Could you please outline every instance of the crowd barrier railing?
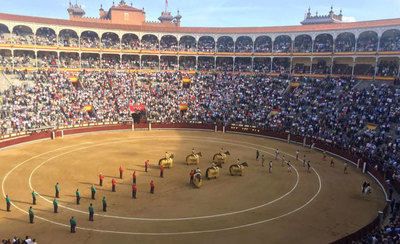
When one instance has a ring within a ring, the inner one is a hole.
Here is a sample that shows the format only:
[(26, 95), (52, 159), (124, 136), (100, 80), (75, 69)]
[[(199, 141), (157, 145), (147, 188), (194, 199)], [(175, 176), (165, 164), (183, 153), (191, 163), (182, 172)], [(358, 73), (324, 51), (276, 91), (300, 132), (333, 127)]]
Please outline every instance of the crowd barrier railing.
[[(11, 146), (27, 142), (45, 139), (53, 139), (67, 135), (94, 132), (120, 130), (134, 130), (138, 129), (145, 130), (181, 129), (186, 130), (200, 130), (247, 134), (247, 135), (267, 137), (291, 143), (298, 143), (307, 146), (313, 145), (315, 149), (321, 150), (333, 155), (338, 156), (352, 163), (358, 168), (362, 167), (357, 162), (359, 158), (368, 165), (372, 163), (361, 155), (356, 153), (350, 149), (345, 149), (330, 141), (290, 134), (290, 132), (271, 129), (264, 129), (253, 126), (241, 125), (233, 125), (225, 126), (221, 124), (185, 123), (165, 123), (155, 122), (132, 124), (131, 121), (106, 121), (100, 122), (85, 123), (73, 125), (62, 126), (55, 128), (51, 127), (38, 129), (23, 133), (19, 137), (15, 134), (9, 135), (3, 135), (0, 139), (0, 149)], [(380, 227), (383, 215), (386, 215), (388, 208), (388, 203), (382, 211), (372, 222), (360, 229), (332, 243), (339, 244), (351, 243), (360, 239), (375, 229)], [(373, 167), (366, 167), (365, 169), (377, 182), (383, 189), (386, 195), (387, 186), (385, 180), (385, 176), (381, 171), (377, 170)]]

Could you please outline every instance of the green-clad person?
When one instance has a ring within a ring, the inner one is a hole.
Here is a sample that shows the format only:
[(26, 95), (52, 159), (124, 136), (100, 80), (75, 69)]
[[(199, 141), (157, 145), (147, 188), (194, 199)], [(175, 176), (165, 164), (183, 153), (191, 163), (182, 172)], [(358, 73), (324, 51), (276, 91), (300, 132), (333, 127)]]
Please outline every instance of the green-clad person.
[(60, 186), (58, 182), (57, 182), (55, 186), (55, 197), (58, 198), (59, 198), (60, 190)]
[(32, 206), (31, 205), (28, 212), (29, 214), (29, 221), (32, 225), (34, 222), (34, 214)]
[(95, 200), (96, 189), (94, 185), (92, 185), (91, 188), (91, 196), (92, 200)]
[(102, 203), (103, 208), (103, 212), (107, 212), (107, 205), (106, 198), (107, 197), (103, 196)]
[(78, 188), (76, 191), (76, 204), (79, 205), (80, 203), (81, 196)]
[(36, 196), (38, 195), (33, 189), (32, 194), (32, 204), (35, 205), (36, 205), (36, 199), (37, 201)]
[(94, 221), (94, 209), (92, 203), (90, 203), (90, 205), (88, 209), (89, 213), (89, 221)]
[(9, 211), (10, 213), (11, 201), (8, 195), (7, 194), (5, 199), (6, 203), (6, 207), (8, 213)]
[(72, 216), (70, 220), (71, 233), (75, 233), (76, 231), (77, 222), (75, 218)]
[(58, 213), (58, 202), (56, 198), (53, 200), (54, 213)]

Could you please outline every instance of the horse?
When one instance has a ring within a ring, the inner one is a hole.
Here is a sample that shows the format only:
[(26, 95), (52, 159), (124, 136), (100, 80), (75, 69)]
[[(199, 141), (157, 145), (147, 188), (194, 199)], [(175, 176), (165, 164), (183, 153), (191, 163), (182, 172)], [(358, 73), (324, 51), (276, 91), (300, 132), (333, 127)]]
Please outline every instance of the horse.
[(194, 187), (199, 188), (202, 186), (202, 182), (203, 182), (202, 178), (202, 174), (198, 172), (199, 173), (196, 173), (194, 174), (192, 183)]
[(226, 163), (227, 157), (227, 156), (231, 154), (229, 153), (231, 152), (227, 151), (224, 153), (218, 153), (213, 156), (213, 162), (219, 166), (221, 166), (222, 168), (222, 164)]
[(207, 167), (206, 174), (206, 178), (209, 179), (215, 179), (219, 177), (219, 169), (222, 167), (216, 166), (212, 166), (208, 168)]
[(161, 165), (166, 168), (171, 168), (173, 166), (173, 162), (174, 154), (170, 154), (170, 157), (169, 158), (163, 157), (165, 158), (160, 159), (158, 164)]
[(240, 163), (231, 165), (229, 169), (231, 176), (242, 176), (243, 174), (244, 167), (248, 167), (248, 165), (245, 161), (244, 163)]
[(200, 157), (202, 157), (201, 151), (197, 153), (188, 155), (186, 158), (186, 164), (189, 165), (193, 164), (198, 165), (200, 161)]

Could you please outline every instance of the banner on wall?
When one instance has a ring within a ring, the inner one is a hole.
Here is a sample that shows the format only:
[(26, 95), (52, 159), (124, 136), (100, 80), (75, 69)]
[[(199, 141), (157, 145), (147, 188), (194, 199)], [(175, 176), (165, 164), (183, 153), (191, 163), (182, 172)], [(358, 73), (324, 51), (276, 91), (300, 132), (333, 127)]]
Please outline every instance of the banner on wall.
[(183, 83), (186, 84), (190, 84), (191, 83), (191, 79), (188, 77), (184, 77), (182, 80)]
[(73, 83), (77, 83), (79, 79), (77, 78), (79, 77), (74, 76), (70, 76), (72, 77), (69, 77), (70, 82)]
[(146, 110), (146, 108), (145, 104), (141, 103), (133, 103), (133, 100), (130, 100), (129, 103), (129, 109), (131, 113), (145, 112)]
[(378, 125), (373, 123), (367, 123), (367, 126), (366, 126), (368, 130), (369, 130), (373, 131), (377, 129)]
[(93, 110), (93, 105), (87, 105), (83, 107), (83, 111), (88, 112), (92, 112)]
[(179, 104), (179, 107), (180, 111), (187, 111), (188, 109), (188, 104), (186, 103), (183, 103)]

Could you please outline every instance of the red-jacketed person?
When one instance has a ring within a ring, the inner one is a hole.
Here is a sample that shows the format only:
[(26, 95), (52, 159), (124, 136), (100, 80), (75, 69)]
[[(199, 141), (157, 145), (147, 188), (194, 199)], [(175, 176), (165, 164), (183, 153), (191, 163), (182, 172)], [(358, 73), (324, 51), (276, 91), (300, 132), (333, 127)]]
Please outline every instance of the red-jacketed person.
[(111, 181), (112, 185), (112, 192), (116, 192), (116, 186), (117, 182), (116, 179), (112, 179), (112, 183)]
[(103, 186), (103, 182), (105, 177), (104, 176), (101, 172), (99, 175), (99, 185), (102, 186)]
[(136, 184), (136, 171), (134, 171), (132, 175), (132, 184)]
[(162, 164), (160, 166), (160, 177), (163, 178), (164, 176), (164, 168)]
[(150, 185), (150, 193), (153, 194), (154, 194), (155, 186), (154, 182), (155, 181), (151, 180)]
[(122, 166), (119, 167), (120, 179), (124, 178), (123, 177), (123, 174), (124, 170)]
[(132, 198), (136, 199), (137, 188), (136, 184), (132, 184)]
[(146, 160), (144, 164), (145, 170), (145, 172), (148, 172), (149, 162), (149, 160)]

